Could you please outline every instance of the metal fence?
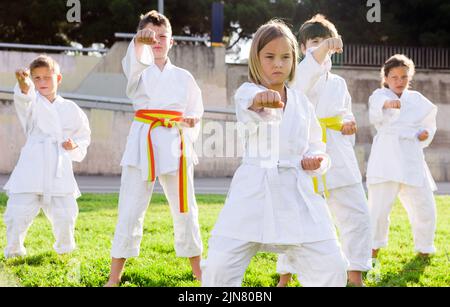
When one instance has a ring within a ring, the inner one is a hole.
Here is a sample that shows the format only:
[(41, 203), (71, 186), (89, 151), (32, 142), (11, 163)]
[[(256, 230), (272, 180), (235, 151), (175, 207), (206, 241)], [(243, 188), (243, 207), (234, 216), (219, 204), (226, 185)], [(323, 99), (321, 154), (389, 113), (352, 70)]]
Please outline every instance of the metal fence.
[(79, 48), (67, 46), (40, 45), (36, 44), (26, 44), (4, 43), (0, 43), (0, 49), (9, 50), (17, 50), (24, 51), (22, 50), (31, 51), (56, 52), (66, 52), (89, 53), (95, 53), (104, 54), (110, 50), (106, 48)]
[[(413, 60), (417, 68), (422, 69), (439, 69), (450, 70), (450, 48), (420, 47), (387, 46), (375, 45), (345, 44), (344, 49), (344, 53), (333, 55), (333, 64), (341, 66), (381, 67), (390, 56), (398, 53), (404, 54)], [(50, 52), (68, 52), (86, 54), (104, 55), (110, 50), (106, 48), (80, 48), (64, 46), (35, 45), (29, 44), (22, 44), (0, 43), (0, 49), (11, 50), (20, 50)], [(174, 36), (174, 39), (179, 42), (186, 42), (196, 44), (203, 44), (208, 46), (210, 40), (205, 37), (194, 37)], [(135, 35), (131, 33), (115, 33), (116, 39), (130, 39)]]
[(379, 45), (368, 45), (348, 44), (344, 46), (344, 53), (333, 55), (333, 61), (335, 65), (346, 66), (380, 67), (381, 67), (388, 58), (395, 54), (403, 54), (412, 59), (414, 62), (417, 68), (426, 69), (450, 69), (450, 48), (420, 47), (383, 46)]
[[(209, 44), (209, 38), (207, 37), (201, 37), (181, 36), (177, 36), (173, 36), (174, 41), (179, 42), (199, 43), (207, 45)], [(135, 35), (135, 33), (115, 33), (115, 38), (131, 40)]]
[[(47, 52), (52, 52), (56, 53), (61, 52), (92, 55), (94, 54), (98, 55), (102, 55), (106, 54), (110, 50), (107, 48), (80, 48), (68, 46), (38, 45), (40, 44), (27, 44), (5, 43), (0, 42), (0, 50), (13, 50), (24, 51)], [(179, 43), (183, 43), (200, 44), (209, 45), (209, 38), (205, 37), (197, 37), (177, 36), (173, 36), (174, 40)], [(120, 39), (129, 39), (133, 38), (135, 34), (131, 33), (115, 33), (115, 38)]]

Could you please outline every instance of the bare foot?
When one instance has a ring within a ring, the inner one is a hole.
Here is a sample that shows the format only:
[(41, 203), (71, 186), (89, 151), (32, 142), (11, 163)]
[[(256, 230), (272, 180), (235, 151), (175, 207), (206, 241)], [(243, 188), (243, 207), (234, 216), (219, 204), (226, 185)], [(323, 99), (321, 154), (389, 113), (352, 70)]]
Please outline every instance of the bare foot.
[(117, 287), (120, 285), (122, 273), (125, 265), (126, 259), (124, 258), (115, 258), (113, 257), (111, 261), (111, 271), (109, 275), (109, 279), (107, 283), (106, 283), (104, 287)]
[(111, 280), (111, 279), (103, 286), (106, 287), (119, 287), (120, 284), (120, 280)]
[(201, 260), (201, 256), (197, 256), (189, 258), (193, 273), (194, 277), (196, 280), (201, 282), (202, 278), (202, 273), (200, 265)]
[(349, 271), (348, 274), (348, 286), (355, 287), (365, 287), (365, 285), (363, 282), (362, 276), (362, 272), (358, 271)]
[(289, 282), (290, 282), (292, 278), (292, 274), (288, 273), (289, 274), (282, 274), (280, 277), (279, 284), (278, 282), (277, 287), (286, 287)]
[(377, 258), (379, 251), (379, 249), (372, 249), (372, 258)]

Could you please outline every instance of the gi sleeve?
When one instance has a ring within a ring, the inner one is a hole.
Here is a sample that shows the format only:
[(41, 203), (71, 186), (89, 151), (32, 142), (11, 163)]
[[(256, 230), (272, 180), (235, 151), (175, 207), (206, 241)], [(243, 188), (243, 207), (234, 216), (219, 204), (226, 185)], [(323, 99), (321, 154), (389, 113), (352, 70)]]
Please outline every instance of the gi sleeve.
[(15, 85), (14, 92), (13, 101), (14, 99), (14, 105), (21, 125), (27, 134), (31, 128), (32, 120), (32, 107), (35, 100), (36, 102), (36, 93), (35, 88), (33, 83), (31, 83), (30, 88), (27, 94), (23, 94), (18, 84)]
[(244, 124), (250, 123), (278, 121), (281, 121), (281, 115), (280, 110), (271, 108), (264, 108), (260, 111), (254, 111), (249, 109), (252, 104), (254, 99), (257, 94), (268, 90), (262, 86), (257, 85), (252, 83), (244, 83), (237, 91), (235, 95), (235, 100), (236, 114), (238, 121)]
[(308, 49), (304, 58), (299, 64), (297, 68), (295, 79), (293, 84), (293, 88), (300, 91), (308, 96), (308, 93), (321, 76), (325, 74), (331, 70), (331, 59), (328, 54), (323, 64), (319, 64), (315, 59), (312, 53), (314, 52), (315, 48)]
[[(189, 76), (189, 81), (188, 94), (187, 101), (188, 101), (186, 110), (183, 117), (188, 117), (201, 119), (204, 114), (204, 108), (203, 104), (202, 93), (200, 89), (193, 76)], [(198, 138), (201, 128), (201, 120), (192, 128), (185, 128), (186, 135), (192, 143), (195, 143)]]
[[(346, 88), (345, 91), (345, 103), (344, 101), (345, 107), (345, 112), (343, 116), (343, 121), (344, 123), (351, 122), (356, 122), (356, 120), (352, 111), (352, 101), (351, 96), (345, 84), (344, 84)], [(353, 146), (355, 146), (355, 143), (356, 137), (354, 133), (353, 135), (347, 136), (350, 140)]]
[(87, 153), (87, 149), (90, 144), (91, 140), (91, 132), (88, 119), (85, 113), (80, 109), (82, 108), (77, 107), (77, 112), (76, 116), (79, 123), (77, 130), (74, 131), (71, 137), (72, 139), (78, 146), (75, 150), (68, 151), (70, 156), (73, 161), (77, 162), (81, 162), (85, 157)]
[(393, 117), (398, 113), (398, 110), (386, 109), (383, 108), (385, 102), (392, 99), (388, 96), (382, 93), (380, 89), (374, 92), (369, 98), (369, 117), (370, 123), (376, 126), (379, 126), (383, 124)]
[(331, 160), (328, 154), (326, 154), (326, 144), (322, 140), (322, 129), (317, 118), (315, 114), (314, 108), (309, 101), (307, 101), (308, 105), (309, 115), (309, 123), (310, 121), (309, 130), (310, 130), (309, 137), (309, 147), (308, 151), (304, 154), (304, 158), (317, 157), (322, 157), (323, 160), (319, 169), (312, 171), (304, 170), (307, 174), (313, 177), (325, 174), (331, 166)]
[(122, 65), (124, 73), (127, 79), (126, 94), (130, 99), (134, 99), (137, 90), (140, 84), (143, 71), (147, 68), (154, 63), (154, 57), (151, 48), (146, 45), (141, 45), (140, 47), (136, 47), (136, 45), (133, 39), (129, 45), (126, 55), (122, 61)]
[(269, 124), (277, 123), (281, 122), (282, 116), (282, 110), (270, 108), (264, 108), (260, 111), (255, 111), (248, 109), (252, 105), (254, 99), (257, 94), (268, 90), (264, 87), (248, 82), (242, 85), (237, 91), (235, 95), (235, 101), (236, 115), (238, 122), (237, 126), (238, 130), (238, 135), (243, 136), (247, 135), (249, 136), (257, 133), (260, 124), (266, 123)]
[[(421, 127), (421, 128), (417, 134), (417, 135), (421, 132), (425, 130), (429, 133), (429, 136), (427, 140), (420, 142), (420, 143), (423, 149), (424, 148), (428, 147), (431, 143), (432, 142), (437, 130), (436, 122), (436, 118), (438, 109), (434, 104), (430, 111), (427, 115), (422, 122)], [(425, 98), (427, 103), (432, 104), (427, 98), (423, 97), (424, 100)]]

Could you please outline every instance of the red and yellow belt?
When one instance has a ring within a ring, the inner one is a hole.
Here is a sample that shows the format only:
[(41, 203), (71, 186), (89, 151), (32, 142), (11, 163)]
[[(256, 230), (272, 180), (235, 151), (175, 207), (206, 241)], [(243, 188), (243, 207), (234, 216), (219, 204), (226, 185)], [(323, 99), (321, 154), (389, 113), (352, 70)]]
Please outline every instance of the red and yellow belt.
[(183, 118), (183, 113), (175, 111), (159, 110), (138, 110), (135, 114), (134, 120), (149, 125), (147, 140), (147, 149), (149, 170), (148, 181), (153, 182), (156, 180), (155, 163), (154, 153), (151, 135), (152, 130), (157, 127), (177, 128), (180, 136), (180, 151), (181, 149), (179, 168), (179, 205), (181, 213), (188, 213), (188, 203), (187, 194), (188, 190), (187, 185), (187, 165), (185, 151), (185, 145), (182, 127), (180, 124)]

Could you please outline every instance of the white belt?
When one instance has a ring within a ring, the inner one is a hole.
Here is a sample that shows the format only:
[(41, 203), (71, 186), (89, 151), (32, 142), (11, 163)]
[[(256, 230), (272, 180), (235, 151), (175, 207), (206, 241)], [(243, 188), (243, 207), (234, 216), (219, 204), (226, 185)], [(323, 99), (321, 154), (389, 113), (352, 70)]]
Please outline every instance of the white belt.
[(415, 140), (417, 139), (417, 135), (419, 131), (419, 129), (418, 128), (406, 127), (383, 127), (377, 130), (378, 135), (379, 134), (396, 135), (400, 138), (404, 139)]
[[(52, 194), (51, 189), (53, 185), (53, 177), (62, 178), (63, 166), (63, 154), (66, 152), (62, 146), (63, 141), (58, 140), (57, 138), (51, 137), (45, 137), (39, 138), (33, 137), (28, 140), (28, 142), (33, 143), (37, 143), (44, 144), (44, 157), (43, 174), (44, 178), (43, 187), (43, 200), (44, 204), (49, 205), (51, 201)], [(57, 156), (56, 171), (54, 177), (49, 173), (50, 166), (48, 162), (48, 158), (51, 154), (52, 147), (56, 144), (57, 146)]]
[[(303, 186), (302, 178), (304, 175), (304, 170), (300, 167), (302, 158), (301, 156), (296, 156), (294, 157), (290, 157), (286, 159), (281, 159), (277, 161), (271, 161), (249, 158), (244, 158), (243, 164), (257, 166), (267, 169), (265, 181), (266, 185), (266, 190), (270, 192), (269, 199), (266, 198), (266, 201), (279, 201), (282, 199), (275, 194), (279, 193), (278, 189), (270, 189), (274, 185), (278, 187), (281, 185), (278, 168), (296, 169), (297, 177), (296, 187), (300, 195), (303, 199), (314, 222), (318, 223), (323, 219), (318, 213), (315, 206), (310, 201), (305, 189), (310, 186)], [(271, 208), (270, 204), (266, 204)], [(310, 183), (311, 180), (308, 178)]]

